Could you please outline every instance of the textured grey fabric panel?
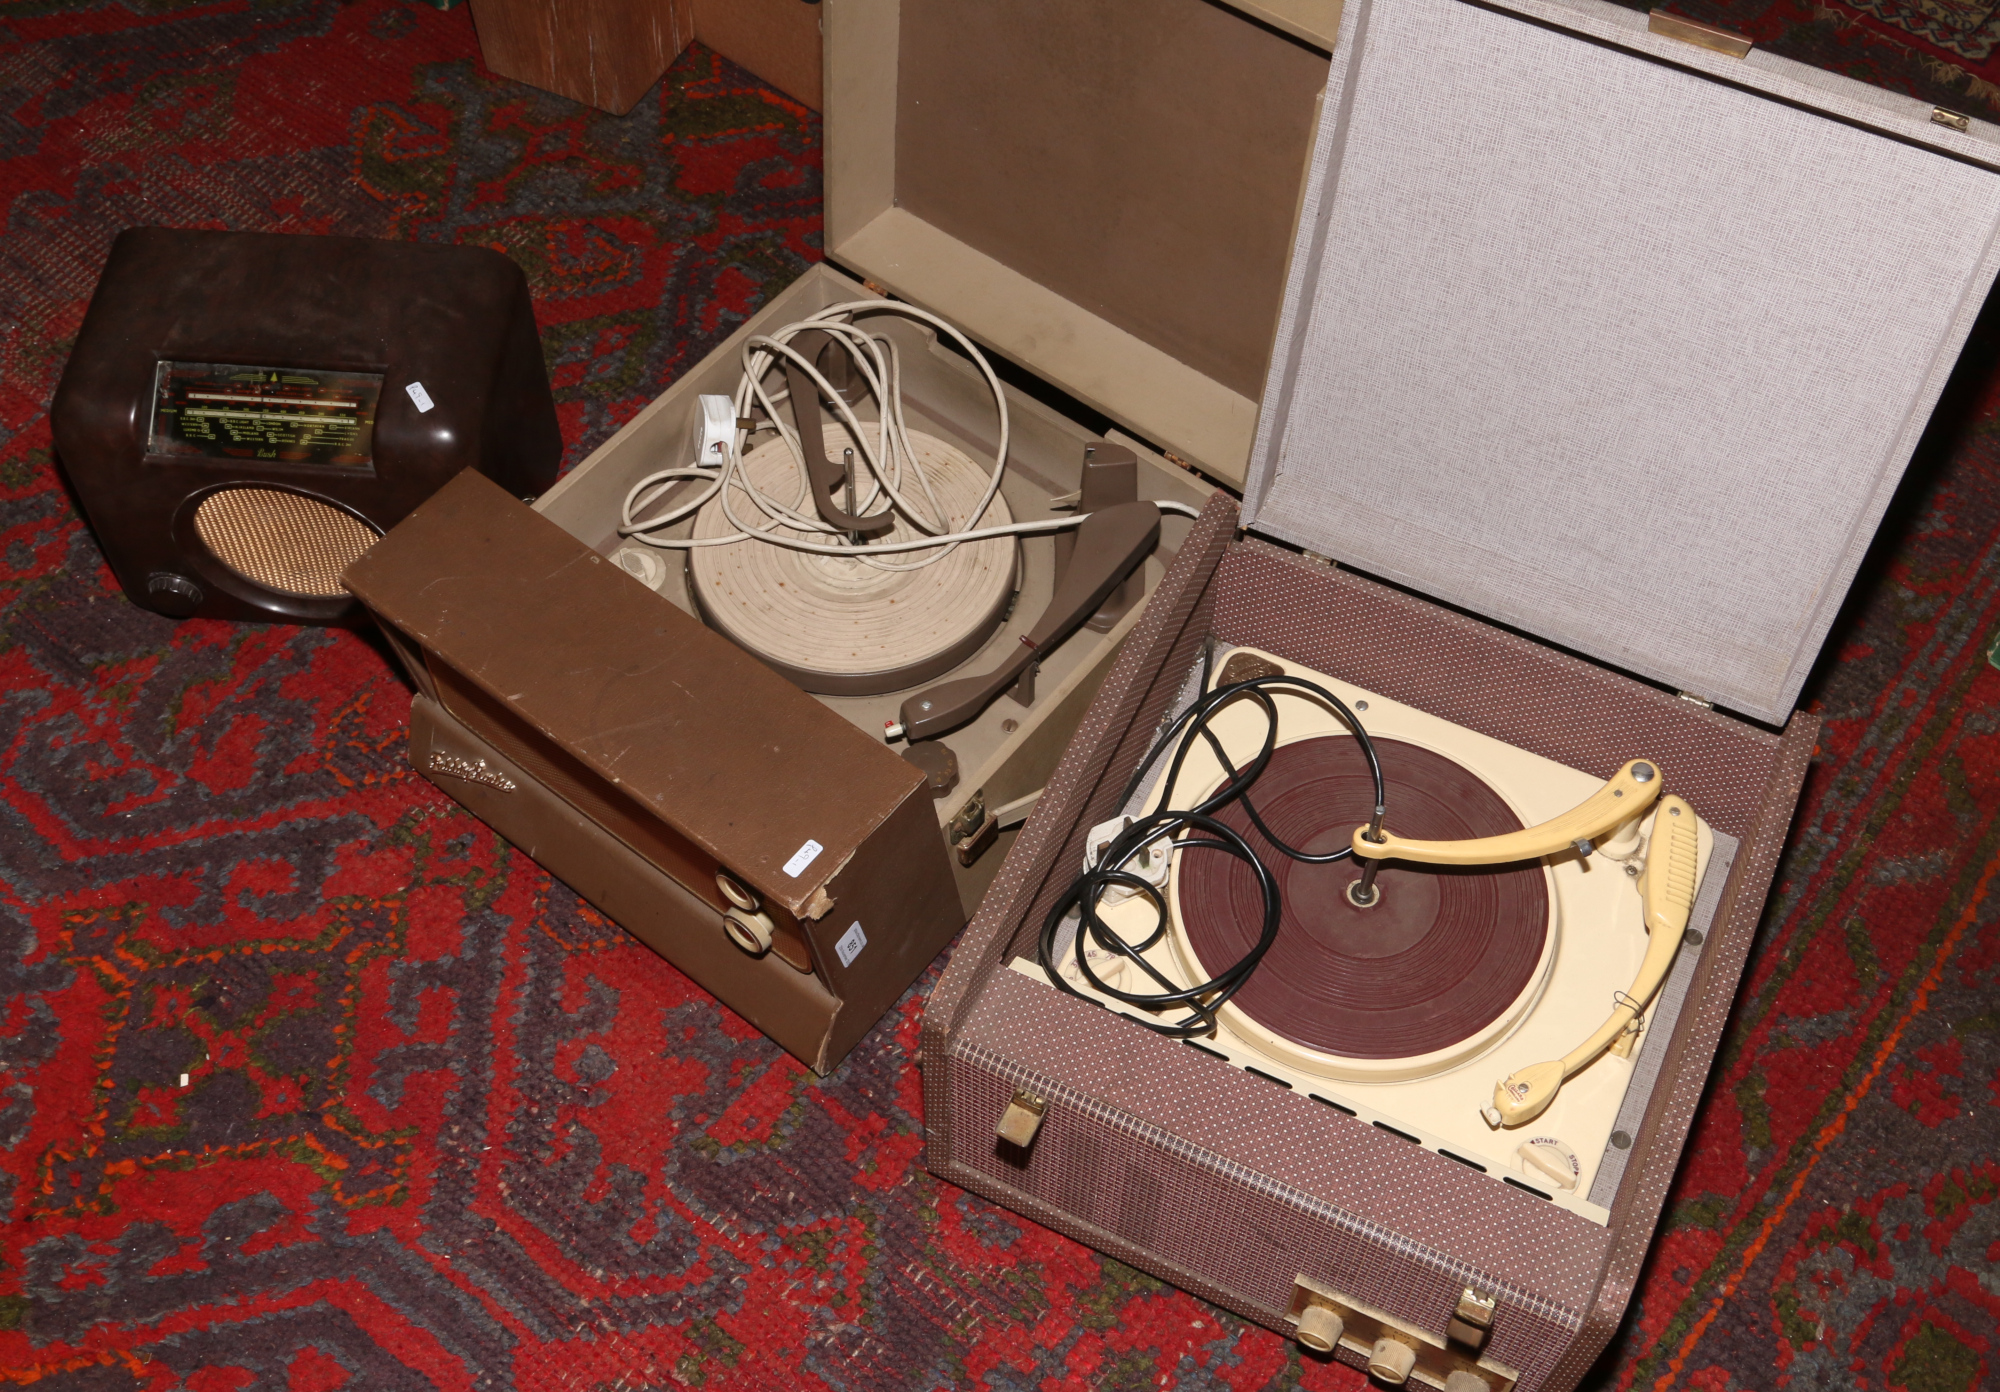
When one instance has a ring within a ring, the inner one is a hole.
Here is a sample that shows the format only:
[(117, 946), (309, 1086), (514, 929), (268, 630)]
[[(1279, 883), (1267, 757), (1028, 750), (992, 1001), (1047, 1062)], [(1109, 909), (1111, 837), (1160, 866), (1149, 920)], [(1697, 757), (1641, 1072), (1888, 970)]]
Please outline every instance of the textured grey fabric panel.
[[(1761, 718), (1784, 720), (1992, 277), (2000, 174), (1912, 143), (1461, 0), (1352, 0), (1330, 89), (1247, 497), (1246, 522), (1277, 536)], [(1746, 66), (1739, 80), (1814, 90)]]

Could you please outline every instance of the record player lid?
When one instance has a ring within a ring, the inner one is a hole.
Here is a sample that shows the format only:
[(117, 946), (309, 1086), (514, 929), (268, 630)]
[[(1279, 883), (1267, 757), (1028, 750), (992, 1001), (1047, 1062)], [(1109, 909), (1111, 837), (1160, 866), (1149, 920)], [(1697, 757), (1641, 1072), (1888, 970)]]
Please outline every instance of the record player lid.
[(1593, 0), (1347, 0), (1247, 483), (1246, 525), (1766, 721), (1786, 719), (1995, 275), (2000, 208), (2000, 131), (1980, 121), (1952, 130), (1924, 104), (1754, 51), (1740, 60), (1648, 32), (1647, 16)]
[(895, 294), (934, 311), (1142, 438), (1240, 487), (1285, 286), (1285, 263), (1341, 0), (846, 0), (825, 7), (825, 244), (828, 256)]

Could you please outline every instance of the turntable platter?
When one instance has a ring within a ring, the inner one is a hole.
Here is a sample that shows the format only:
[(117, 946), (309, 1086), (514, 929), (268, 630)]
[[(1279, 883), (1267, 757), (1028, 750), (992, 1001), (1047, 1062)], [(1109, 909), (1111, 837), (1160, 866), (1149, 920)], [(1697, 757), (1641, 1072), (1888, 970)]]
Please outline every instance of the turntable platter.
[[(909, 569), (937, 553), (923, 550), (884, 556), (884, 564), (799, 551), (756, 539), (689, 551), (689, 586), (707, 622), (808, 691), (836, 695), (870, 695), (920, 684), (960, 664), (986, 641), (1004, 618), (1015, 586), (1017, 543), (1006, 537), (964, 543), (933, 564)], [(990, 473), (949, 443), (913, 430), (908, 435), (927, 472), (932, 490), (955, 531), (969, 528)], [(799, 469), (787, 444), (774, 439), (745, 454), (741, 468), (766, 496), (791, 506), (800, 494)], [(695, 519), (695, 539), (727, 536), (737, 530), (716, 499), (703, 506)], [(759, 526), (766, 518), (740, 489), (729, 504), (739, 522)], [(826, 451), (834, 461), (855, 444), (843, 425), (824, 429)], [(1004, 526), (1013, 520), (1004, 498), (996, 495), (977, 526)], [(914, 540), (924, 535), (900, 515), (892, 531), (876, 541)], [(926, 501), (918, 482), (906, 476), (898, 488), (921, 506)], [(829, 545), (828, 535), (779, 528), (777, 534)], [(886, 499), (866, 506), (867, 485), (861, 488), (863, 511), (880, 512)], [(863, 425), (873, 444), (879, 426)]]
[[(1461, 869), (1389, 862), (1378, 877), (1381, 898), (1371, 909), (1355, 907), (1344, 892), (1359, 875), (1351, 860), (1310, 866), (1272, 849), (1236, 802), (1216, 815), (1241, 833), (1275, 874), (1282, 898), (1283, 924), (1263, 964), (1224, 1010), (1234, 1029), (1247, 1022), (1295, 1046), (1283, 1051), (1303, 1066), (1334, 1076), (1368, 1076), (1371, 1062), (1436, 1057), (1441, 1068), (1459, 1061), (1457, 1046), (1504, 1033), (1511, 1019), (1538, 995), (1554, 932), (1547, 871), (1541, 864)], [(1354, 739), (1319, 735), (1279, 747), (1250, 795), (1258, 813), (1276, 836), (1308, 854), (1338, 849), (1372, 813), (1372, 782)], [(1520, 830), (1523, 824), (1498, 794), (1457, 762), (1409, 742), (1375, 737), (1400, 835), (1459, 840)], [(1235, 962), (1254, 946), (1263, 909), (1256, 879), (1244, 863), (1222, 852), (1182, 850), (1177, 859), (1174, 896), (1181, 943), (1209, 968)]]

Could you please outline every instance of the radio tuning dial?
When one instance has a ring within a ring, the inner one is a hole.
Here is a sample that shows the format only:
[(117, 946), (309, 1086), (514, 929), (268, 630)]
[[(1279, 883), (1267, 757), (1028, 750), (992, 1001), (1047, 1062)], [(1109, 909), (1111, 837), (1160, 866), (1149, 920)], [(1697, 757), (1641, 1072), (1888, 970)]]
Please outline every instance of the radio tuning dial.
[(148, 596), (156, 610), (173, 617), (182, 618), (192, 616), (206, 597), (202, 588), (191, 579), (171, 572), (156, 572), (148, 577), (146, 587)]

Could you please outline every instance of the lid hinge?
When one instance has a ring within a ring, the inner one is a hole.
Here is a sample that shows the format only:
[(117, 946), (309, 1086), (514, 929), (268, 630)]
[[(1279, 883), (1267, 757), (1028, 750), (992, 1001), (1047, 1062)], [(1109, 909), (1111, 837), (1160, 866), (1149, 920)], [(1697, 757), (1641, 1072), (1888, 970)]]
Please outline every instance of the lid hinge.
[(1690, 692), (1683, 690), (1677, 692), (1678, 698), (1691, 703), (1705, 709), (1712, 710), (1714, 706), (1713, 702)]
[(1748, 55), (1753, 45), (1751, 40), (1725, 29), (1670, 13), (1661, 7), (1649, 11), (1649, 30), (1653, 33), (1740, 59)]

